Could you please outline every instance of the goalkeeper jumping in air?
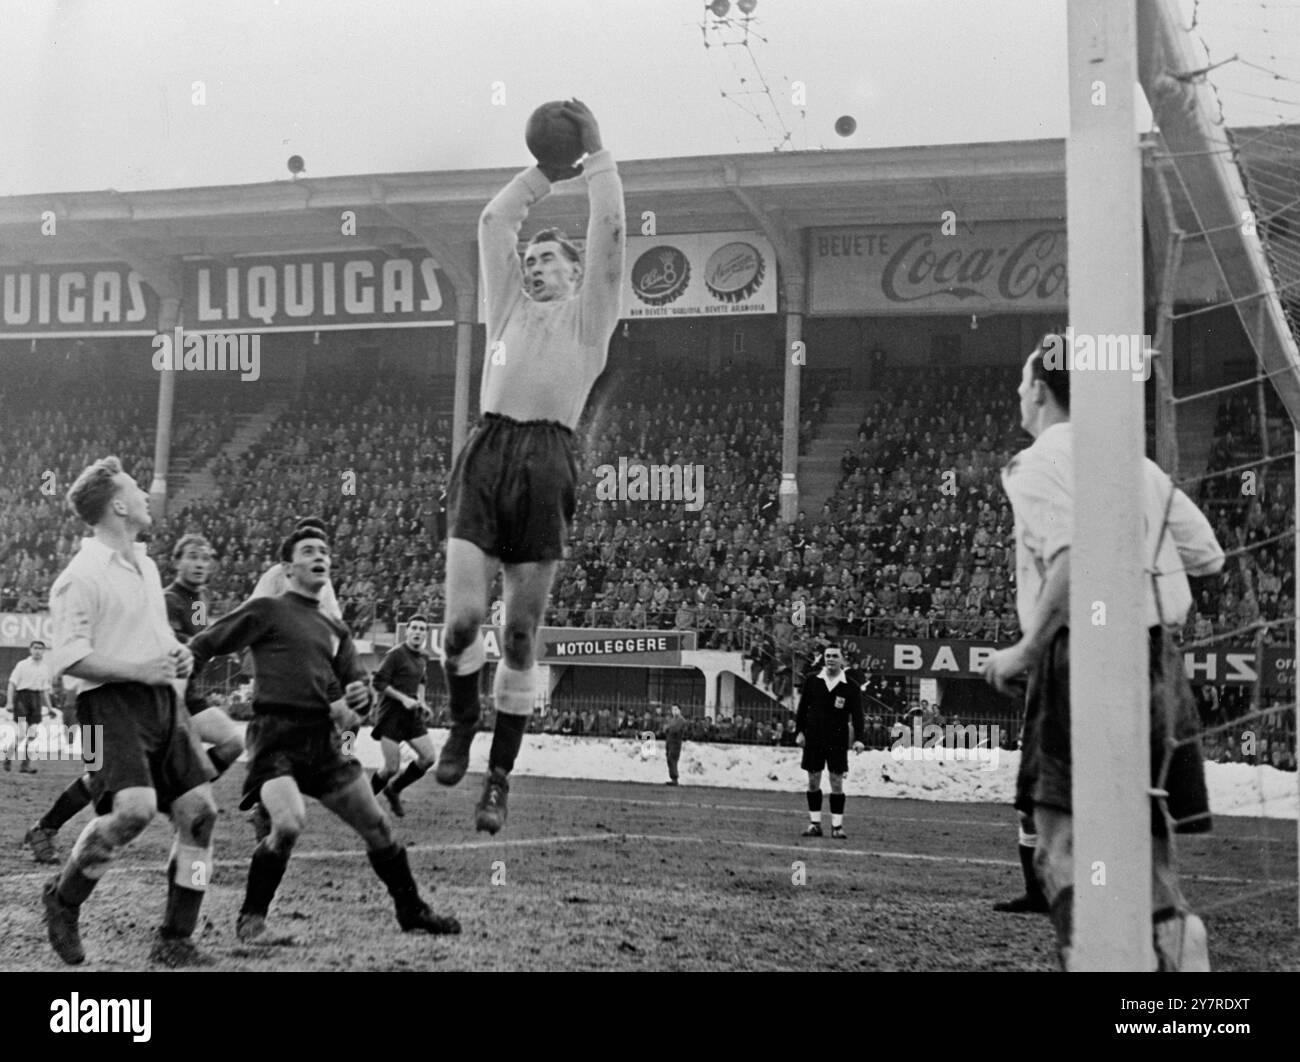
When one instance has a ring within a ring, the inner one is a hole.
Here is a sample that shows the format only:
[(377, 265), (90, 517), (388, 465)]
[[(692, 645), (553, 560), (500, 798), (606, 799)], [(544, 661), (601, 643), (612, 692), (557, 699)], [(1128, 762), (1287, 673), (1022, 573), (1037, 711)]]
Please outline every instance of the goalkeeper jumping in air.
[[(481, 629), (497, 567), (504, 565), (503, 659), (496, 669), (493, 694), (497, 714), (484, 788), (476, 809), (476, 828), (495, 834), (505, 822), (508, 782), (536, 696), (536, 638), (575, 510), (578, 469), (573, 432), (592, 388), (605, 367), (609, 342), (620, 316), (620, 293), (626, 252), (623, 189), (611, 154), (604, 149), (595, 116), (583, 103), (571, 99), (563, 112), (577, 127), (586, 156), (583, 166), (544, 162), (517, 175), (486, 207), (479, 222), (479, 246), (487, 325), (487, 343), (480, 397), (481, 418), (455, 460), (448, 490), (448, 537), (444, 660), (453, 724), (434, 773), (438, 783), (455, 786), (467, 771), (471, 744), (479, 714), (479, 674), (486, 660)], [(555, 230), (539, 231), (528, 243), (521, 263), (517, 248), (520, 230), (531, 207), (549, 193), (554, 183), (582, 175), (586, 182), (590, 208), (585, 266), (577, 249)]]

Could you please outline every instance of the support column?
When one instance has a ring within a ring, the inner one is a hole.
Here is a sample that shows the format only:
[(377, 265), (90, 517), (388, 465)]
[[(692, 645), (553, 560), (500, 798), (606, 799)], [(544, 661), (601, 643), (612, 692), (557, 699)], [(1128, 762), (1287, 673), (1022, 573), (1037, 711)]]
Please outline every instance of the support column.
[(779, 502), (782, 520), (791, 524), (797, 517), (799, 508), (798, 467), (802, 369), (807, 363), (807, 353), (802, 340), (802, 326), (807, 303), (807, 278), (804, 233), (800, 229), (789, 236), (784, 248), (780, 303), (784, 316), (785, 341), (783, 354), (785, 367), (782, 467)]
[[(162, 521), (167, 516), (168, 490), (167, 479), (170, 459), (172, 423), (177, 372), (169, 369), (159, 371), (159, 389), (153, 477), (150, 489), (151, 512), (155, 521)], [(171, 334), (180, 322), (181, 299), (173, 297), (161, 298), (157, 327), (159, 334)]]
[(785, 338), (783, 357), (785, 362), (784, 387), (782, 464), (782, 474), (779, 497), (781, 518), (789, 524), (797, 518), (799, 503), (797, 476), (800, 419), (799, 415), (801, 391), (802, 347), (802, 332), (803, 314), (787, 309), (784, 326)]

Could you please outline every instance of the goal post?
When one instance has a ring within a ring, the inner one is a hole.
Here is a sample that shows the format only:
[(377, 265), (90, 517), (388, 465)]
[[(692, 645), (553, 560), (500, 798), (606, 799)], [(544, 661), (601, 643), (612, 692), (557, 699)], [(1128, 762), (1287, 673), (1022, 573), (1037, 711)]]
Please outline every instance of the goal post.
[[(1143, 971), (1155, 968), (1151, 923), (1151, 863), (1148, 692), (1142, 509), (1144, 438), (1143, 384), (1129, 371), (1072, 372), (1074, 519), (1070, 553), (1070, 685), (1073, 762), (1074, 891), (1073, 969)], [(1068, 9), (1069, 132), (1066, 151), (1069, 321), (1075, 337), (1143, 336), (1142, 158), (1136, 122), (1138, 0), (1071, 0)]]

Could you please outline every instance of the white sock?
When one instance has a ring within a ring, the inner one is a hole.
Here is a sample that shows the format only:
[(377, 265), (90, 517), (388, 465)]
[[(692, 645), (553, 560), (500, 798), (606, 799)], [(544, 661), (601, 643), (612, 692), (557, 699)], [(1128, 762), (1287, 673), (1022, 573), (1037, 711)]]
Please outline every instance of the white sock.
[(821, 822), (821, 811), (810, 811), (809, 814), (811, 822), (819, 825)]
[(842, 826), (843, 822), (843, 815), (841, 814), (832, 813), (832, 824), (833, 828), (838, 828)]

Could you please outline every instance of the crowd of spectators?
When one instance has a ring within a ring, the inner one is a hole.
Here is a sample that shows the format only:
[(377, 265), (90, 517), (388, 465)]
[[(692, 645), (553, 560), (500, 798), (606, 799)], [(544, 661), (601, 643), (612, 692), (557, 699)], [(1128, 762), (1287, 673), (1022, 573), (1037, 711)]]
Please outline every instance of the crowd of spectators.
[[(702, 648), (744, 652), (759, 683), (789, 693), (819, 636), (864, 635), (886, 638), (967, 638), (1006, 642), (1019, 635), (1011, 580), (1012, 520), (998, 473), (1025, 443), (1007, 369), (881, 370), (861, 403), (858, 439), (840, 455), (840, 482), (821, 510), (784, 523), (780, 515), (781, 381), (779, 375), (627, 377), (593, 401), (579, 429), (582, 471), (570, 554), (553, 589), (548, 625), (695, 630)], [(212, 584), (216, 613), (244, 599), (296, 516), (318, 513), (334, 528), (335, 588), (358, 634), (415, 610), (442, 613), (446, 484), (450, 460), (450, 419), (429, 416), (434, 385), (314, 388), (249, 449), (233, 458), (216, 456), (231, 429), (219, 397), (175, 416), (173, 451), (197, 466), (211, 459), (219, 494), (168, 517), (158, 548), (185, 530), (202, 530), (214, 543), (220, 562)], [(142, 484), (151, 479), (154, 395), (138, 388), (110, 396), (70, 393), (55, 403), (32, 396), (0, 400), (0, 458), (8, 474), (0, 488), (0, 611), (38, 610), (82, 530), (62, 502), (70, 478), (93, 456), (115, 451)], [(1292, 546), (1285, 536), (1293, 504), (1289, 470), (1276, 464), (1262, 468), (1246, 490), (1235, 476), (1206, 477), (1198, 493), (1226, 549), (1246, 547), (1217, 578), (1199, 581), (1186, 635), (1199, 640), (1293, 613)], [(614, 501), (597, 496), (598, 469), (628, 464), (700, 466), (703, 474), (700, 500)], [(1209, 471), (1235, 466), (1259, 454), (1255, 404), (1234, 396), (1221, 405)], [(814, 438), (839, 383), (809, 376), (799, 430), (805, 445)], [(1289, 624), (1270, 628), (1269, 640), (1286, 640)]]
[[(1217, 539), (1230, 556), (1221, 575), (1198, 581), (1194, 606), (1185, 634), (1199, 642), (1230, 632), (1240, 632), (1239, 641), (1252, 641), (1261, 622), (1266, 645), (1291, 644), (1295, 606), (1294, 518), (1295, 508), (1293, 463), (1290, 458), (1243, 468), (1263, 458), (1265, 435), (1260, 426), (1258, 401), (1238, 392), (1221, 398), (1206, 474), (1191, 491), (1215, 526)], [(1284, 420), (1280, 413), (1265, 426), (1270, 454), (1288, 454), (1292, 449), (1291, 431), (1276, 427)]]
[(220, 562), (211, 582), (214, 612), (226, 611), (245, 599), (266, 567), (276, 559), (277, 546), (299, 515), (321, 515), (332, 528), (333, 582), (348, 622), (361, 634), (380, 618), (391, 626), (401, 614), (442, 607), (443, 549), (439, 526), (439, 499), (445, 488), (450, 450), (450, 421), (428, 419), (423, 395), (398, 389), (388, 399), (375, 396), (359, 401), (352, 390), (319, 388), (283, 415), (257, 443), (234, 459), (220, 458), (210, 466), (220, 489), (216, 498), (191, 504), (168, 522), (179, 530), (201, 530), (211, 540)]
[[(146, 490), (152, 482), (156, 396), (125, 386), (91, 393), (88, 387), (53, 402), (19, 390), (0, 393), (0, 467), (5, 471), (0, 484), (0, 612), (40, 612), (48, 606), (49, 585), (75, 552), (86, 529), (66, 505), (65, 496), (76, 476), (89, 461), (113, 453)], [(173, 452), (191, 454), (199, 463), (213, 457), (229, 435), (229, 420), (220, 406), (203, 405), (201, 412), (178, 409), (172, 433)]]
[(1252, 708), (1254, 689), (1248, 685), (1206, 685), (1197, 688), (1198, 705), (1203, 728), (1202, 742), (1206, 758), (1220, 763), (1243, 762), (1252, 765), (1270, 765), (1283, 770), (1297, 770), (1295, 708), (1275, 698), (1267, 707), (1257, 711)]

